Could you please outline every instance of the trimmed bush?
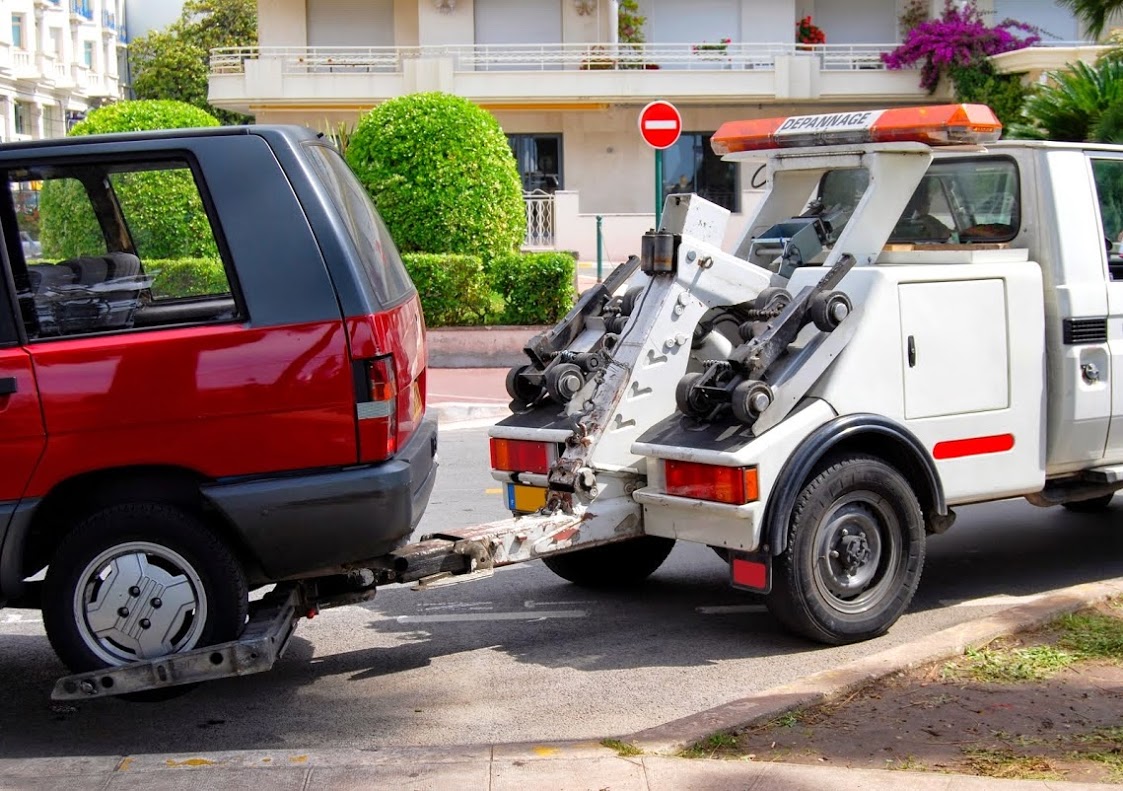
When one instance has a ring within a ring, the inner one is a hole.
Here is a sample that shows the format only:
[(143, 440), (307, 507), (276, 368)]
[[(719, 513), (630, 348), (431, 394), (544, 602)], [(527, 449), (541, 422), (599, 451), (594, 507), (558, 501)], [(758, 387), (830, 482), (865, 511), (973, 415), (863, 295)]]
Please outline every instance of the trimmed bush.
[(515, 251), (525, 235), (525, 210), (516, 163), (499, 124), (491, 114), (466, 99), (442, 93), (418, 93), (398, 97), (376, 107), (360, 119), (347, 147), (346, 160), (373, 198), (396, 243), (403, 252), (455, 253), (478, 255), (486, 259)]
[(491, 296), (480, 257), (470, 255), (407, 253), (402, 255), (403, 262), (419, 293), (427, 327), (478, 325), (486, 323), (491, 314), (498, 311), (493, 308)]
[[(156, 258), (217, 257), (217, 250), (198, 192), (188, 170), (119, 173), (110, 177), (141, 259)], [(89, 208), (89, 202), (80, 184), (72, 179), (45, 181), (40, 197), (41, 239), (45, 257), (63, 258), (106, 250), (106, 244)], [(70, 136), (163, 129), (218, 126), (218, 120), (201, 110), (180, 101), (122, 101), (94, 110), (70, 131)]]
[(573, 305), (575, 297), (575, 263), (573, 257), (563, 252), (542, 252), (500, 256), (490, 261), (486, 270), (491, 288), (503, 298), (505, 307), (497, 323), (515, 325), (536, 325), (553, 324), (560, 320)]

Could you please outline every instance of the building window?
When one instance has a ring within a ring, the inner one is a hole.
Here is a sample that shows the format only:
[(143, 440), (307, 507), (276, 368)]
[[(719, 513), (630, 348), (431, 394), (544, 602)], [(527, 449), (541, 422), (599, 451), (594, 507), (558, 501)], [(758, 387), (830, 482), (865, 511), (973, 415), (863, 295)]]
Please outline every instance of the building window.
[(26, 105), (22, 102), (17, 101), (13, 103), (13, 114), (14, 130), (16, 134), (23, 135), (29, 134), (30, 127), (27, 109)]
[(85, 41), (83, 44), (83, 62), (87, 68), (92, 68), (93, 64), (93, 42), (89, 41)]
[(679, 193), (694, 193), (733, 212), (740, 211), (739, 169), (736, 163), (722, 161), (713, 151), (710, 144), (711, 132), (684, 132), (674, 146), (664, 151), (664, 194)]
[(558, 189), (563, 189), (561, 159), (562, 145), (562, 135), (546, 135), (508, 134), (507, 139), (517, 164), (524, 192), (539, 190), (552, 193)]
[(25, 49), (24, 36), (24, 15), (20, 14), (12, 14), (12, 43), (15, 48), (21, 49)]
[(51, 52), (61, 60), (63, 52), (62, 37), (62, 29), (58, 27), (51, 27), (49, 30), (49, 37), (51, 44)]

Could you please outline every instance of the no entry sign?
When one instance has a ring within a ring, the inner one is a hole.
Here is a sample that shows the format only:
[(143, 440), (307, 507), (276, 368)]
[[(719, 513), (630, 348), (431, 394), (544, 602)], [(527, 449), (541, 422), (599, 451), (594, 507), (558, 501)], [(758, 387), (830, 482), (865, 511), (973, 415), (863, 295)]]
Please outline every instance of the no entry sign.
[(668, 102), (659, 100), (650, 103), (644, 107), (639, 116), (639, 129), (644, 140), (647, 144), (656, 149), (665, 149), (671, 147), (679, 139), (682, 129), (682, 119), (678, 110)]

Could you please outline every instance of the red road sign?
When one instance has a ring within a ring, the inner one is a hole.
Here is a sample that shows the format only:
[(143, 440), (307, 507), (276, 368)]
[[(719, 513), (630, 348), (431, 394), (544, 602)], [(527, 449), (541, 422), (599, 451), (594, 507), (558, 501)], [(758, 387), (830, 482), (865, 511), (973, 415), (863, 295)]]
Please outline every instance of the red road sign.
[(678, 110), (668, 102), (660, 100), (649, 103), (641, 112), (639, 116), (639, 126), (642, 137), (647, 144), (657, 149), (666, 149), (673, 145), (678, 139), (682, 130), (682, 119)]

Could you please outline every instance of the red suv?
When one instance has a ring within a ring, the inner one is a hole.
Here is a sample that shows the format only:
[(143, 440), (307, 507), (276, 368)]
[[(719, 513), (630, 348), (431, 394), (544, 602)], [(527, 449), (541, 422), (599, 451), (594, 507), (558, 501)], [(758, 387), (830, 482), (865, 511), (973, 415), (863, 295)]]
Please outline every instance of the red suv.
[(0, 168), (10, 189), (0, 191), (0, 233), (3, 239), (0, 316), (0, 605), (42, 607), (47, 633), (57, 653), (75, 672), (125, 664), (235, 639), (247, 620), (247, 590), (270, 582), (340, 575), (403, 544), (426, 507), (436, 473), (436, 425), (425, 412), (426, 352), (421, 304), (389, 234), (364, 191), (336, 150), (303, 128), (255, 126), (70, 138), (0, 146)]

